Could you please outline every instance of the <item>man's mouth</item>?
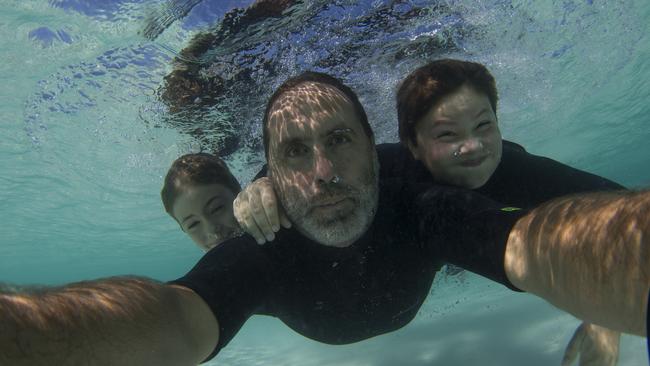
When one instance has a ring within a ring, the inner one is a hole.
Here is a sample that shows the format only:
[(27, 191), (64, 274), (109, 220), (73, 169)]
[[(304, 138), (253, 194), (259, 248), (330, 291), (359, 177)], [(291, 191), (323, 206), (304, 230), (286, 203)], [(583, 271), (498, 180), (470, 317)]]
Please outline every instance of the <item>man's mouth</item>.
[(325, 199), (319, 200), (312, 206), (311, 211), (318, 213), (327, 213), (331, 211), (343, 209), (350, 205), (354, 203), (352, 199), (348, 197), (333, 197)]
[(336, 205), (336, 204), (340, 203), (346, 199), (348, 199), (345, 197), (334, 197), (326, 199), (320, 200), (314, 205), (316, 206), (320, 206), (324, 207)]

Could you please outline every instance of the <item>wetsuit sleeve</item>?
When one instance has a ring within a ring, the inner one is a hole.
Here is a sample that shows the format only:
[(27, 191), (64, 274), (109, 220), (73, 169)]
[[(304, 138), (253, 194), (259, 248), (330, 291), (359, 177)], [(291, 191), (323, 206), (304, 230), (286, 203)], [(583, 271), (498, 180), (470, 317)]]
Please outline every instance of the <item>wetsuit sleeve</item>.
[(220, 330), (219, 340), (213, 352), (204, 362), (214, 357), (234, 336), (249, 317), (265, 305), (272, 290), (273, 277), (269, 262), (260, 246), (250, 237), (246, 235), (241, 237), (235, 238), (221, 244), (210, 251), (197, 263), (193, 269), (184, 276), (169, 283), (190, 288), (195, 292), (208, 304), (218, 321)]
[(551, 199), (572, 194), (593, 191), (620, 190), (626, 188), (621, 185), (602, 177), (566, 165), (552, 159), (528, 153), (519, 145), (504, 141), (503, 146), (503, 157), (497, 170), (486, 186), (482, 187), (478, 191), (498, 201), (528, 207), (534, 207)]
[(503, 284), (511, 289), (519, 291), (507, 278), (504, 267), (505, 249), (510, 231), (519, 218), (524, 215), (526, 211), (505, 207), (473, 191), (451, 187), (437, 186), (427, 190), (416, 199), (416, 204), (418, 213), (420, 242), (424, 243), (427, 250), (435, 259), (456, 265)]
[(529, 154), (530, 158), (528, 163), (530, 168), (536, 170), (539, 176), (543, 175), (547, 181), (554, 183), (547, 188), (554, 191), (556, 196), (589, 191), (612, 190), (626, 189), (623, 186), (605, 178), (571, 167), (556, 161), (549, 158), (541, 157)]

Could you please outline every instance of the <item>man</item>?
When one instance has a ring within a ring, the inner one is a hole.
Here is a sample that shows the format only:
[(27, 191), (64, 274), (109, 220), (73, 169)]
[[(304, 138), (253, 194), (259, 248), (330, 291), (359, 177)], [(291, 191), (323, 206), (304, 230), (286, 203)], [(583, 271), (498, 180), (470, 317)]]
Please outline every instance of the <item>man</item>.
[[(198, 363), (221, 349), (253, 312), (275, 315), (301, 334), (327, 343), (348, 343), (397, 329), (410, 321), (426, 296), (439, 258), (456, 261), (512, 287), (535, 293), (579, 317), (621, 331), (645, 336), (643, 324), (650, 265), (650, 194), (602, 194), (560, 199), (527, 214), (495, 210), (492, 202), (465, 191), (431, 189), (419, 200), (420, 217), (416, 216), (411, 197), (416, 190), (399, 183), (382, 182), (378, 189), (374, 141), (362, 108), (345, 86), (321, 74), (306, 74), (285, 83), (270, 100), (265, 115), (265, 145), (269, 166), (269, 175), (294, 224), (294, 230), (284, 230), (272, 245), (259, 247), (251, 237), (234, 238), (212, 250), (185, 277), (166, 285), (139, 278), (117, 278), (69, 285), (64, 288), (0, 295), (0, 364), (189, 365)], [(423, 247), (420, 238), (409, 236), (419, 228), (430, 238)], [(468, 258), (462, 253), (479, 245), (479, 255)]]

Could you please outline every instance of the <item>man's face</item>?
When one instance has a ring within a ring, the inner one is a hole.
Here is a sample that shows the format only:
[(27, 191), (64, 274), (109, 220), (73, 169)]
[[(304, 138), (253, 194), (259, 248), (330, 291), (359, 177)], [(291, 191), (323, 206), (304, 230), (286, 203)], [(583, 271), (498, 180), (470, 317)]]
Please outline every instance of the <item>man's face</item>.
[(348, 246), (358, 239), (370, 226), (377, 207), (377, 170), (378, 164), (373, 142), (366, 134), (350, 100), (342, 93), (329, 85), (311, 82), (306, 82), (285, 93), (276, 100), (269, 114), (268, 128), (269, 140), (268, 149), (270, 176), (281, 202), (294, 225), (303, 235), (324, 245), (340, 247)]

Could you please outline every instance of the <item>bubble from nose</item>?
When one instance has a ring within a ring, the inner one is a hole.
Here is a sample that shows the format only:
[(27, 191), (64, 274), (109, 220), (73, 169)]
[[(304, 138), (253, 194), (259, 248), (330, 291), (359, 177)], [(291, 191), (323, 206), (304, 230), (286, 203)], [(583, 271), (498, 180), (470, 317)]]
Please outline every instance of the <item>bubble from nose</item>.
[(483, 149), (484, 145), (482, 141), (478, 139), (469, 139), (462, 142), (454, 154), (454, 156), (457, 156), (471, 153), (479, 151)]
[(206, 233), (205, 231), (205, 233), (207, 238), (211, 240), (217, 238), (218, 238), (220, 230), (220, 225), (210, 222), (208, 222), (205, 226)]

